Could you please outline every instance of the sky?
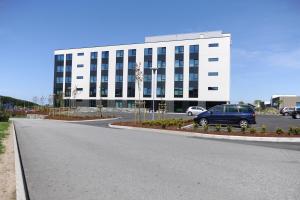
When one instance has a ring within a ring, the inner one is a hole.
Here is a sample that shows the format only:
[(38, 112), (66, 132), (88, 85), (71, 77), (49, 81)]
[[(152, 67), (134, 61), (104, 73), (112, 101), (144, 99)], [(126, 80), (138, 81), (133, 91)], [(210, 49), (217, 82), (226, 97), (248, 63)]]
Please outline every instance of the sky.
[(144, 41), (144, 36), (221, 30), (232, 35), (231, 58), (231, 102), (242, 101), (252, 103), (255, 99), (268, 100), (275, 94), (293, 94), (300, 95), (300, 0), (230, 0), (126, 0), (88, 0), (84, 1), (66, 0), (0, 0), (0, 95), (6, 95), (28, 100), (32, 100), (34, 96), (48, 96), (53, 93), (53, 53), (55, 49), (73, 48), (114, 44), (139, 43)]

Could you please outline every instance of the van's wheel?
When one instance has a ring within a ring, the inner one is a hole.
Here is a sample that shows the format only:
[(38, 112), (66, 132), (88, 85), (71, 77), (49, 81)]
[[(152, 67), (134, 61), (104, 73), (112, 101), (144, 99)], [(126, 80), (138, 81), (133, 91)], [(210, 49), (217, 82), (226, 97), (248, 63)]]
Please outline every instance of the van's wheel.
[(300, 114), (296, 114), (295, 117), (296, 119), (300, 119)]
[(188, 112), (188, 116), (192, 116), (192, 112)]
[(247, 128), (248, 126), (249, 125), (247, 120), (241, 120), (239, 124), (241, 128)]
[(199, 124), (203, 127), (208, 125), (208, 122), (206, 118), (202, 118), (199, 120)]

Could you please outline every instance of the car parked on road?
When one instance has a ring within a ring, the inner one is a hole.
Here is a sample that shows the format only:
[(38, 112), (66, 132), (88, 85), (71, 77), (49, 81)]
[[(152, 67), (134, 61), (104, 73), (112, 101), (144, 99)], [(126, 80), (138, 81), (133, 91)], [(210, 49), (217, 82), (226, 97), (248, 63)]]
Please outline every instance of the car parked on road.
[(211, 108), (209, 110), (202, 113), (198, 114), (196, 118), (194, 118), (194, 122), (195, 122), (203, 126), (210, 124), (227, 124), (238, 125), (245, 128), (249, 126), (251, 124), (256, 124), (255, 116), (255, 112), (252, 106), (248, 105), (226, 104), (222, 104), (224, 105), (218, 105)]
[(201, 113), (206, 111), (206, 109), (202, 107), (198, 106), (192, 106), (188, 108), (186, 112), (188, 114), (186, 115), (192, 116), (193, 115), (197, 115)]
[(293, 111), (295, 111), (295, 109), (294, 108), (284, 107), (280, 109), (280, 114), (285, 115), (283, 116), (287, 116), (292, 115)]
[(300, 119), (300, 108), (296, 108), (292, 113), (293, 114), (291, 114), (294, 119)]

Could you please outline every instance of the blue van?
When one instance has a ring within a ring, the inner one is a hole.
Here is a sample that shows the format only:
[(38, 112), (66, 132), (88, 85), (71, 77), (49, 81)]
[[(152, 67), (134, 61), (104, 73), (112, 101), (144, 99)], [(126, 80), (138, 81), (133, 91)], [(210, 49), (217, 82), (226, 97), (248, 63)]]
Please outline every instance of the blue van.
[(210, 124), (225, 124), (238, 125), (245, 128), (249, 126), (251, 124), (256, 124), (255, 115), (255, 111), (253, 107), (254, 106), (248, 105), (226, 104), (222, 105), (219, 105), (215, 106), (204, 112), (199, 114), (195, 119), (194, 117), (194, 122), (198, 123), (199, 125), (204, 126)]

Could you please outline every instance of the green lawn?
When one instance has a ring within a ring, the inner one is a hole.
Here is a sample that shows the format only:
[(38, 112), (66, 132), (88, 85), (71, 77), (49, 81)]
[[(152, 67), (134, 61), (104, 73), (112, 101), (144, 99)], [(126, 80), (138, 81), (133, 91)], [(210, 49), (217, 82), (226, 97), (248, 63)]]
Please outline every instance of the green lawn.
[(4, 151), (4, 147), (2, 143), (3, 139), (6, 137), (7, 133), (6, 129), (7, 130), (9, 126), (9, 122), (0, 122), (0, 153), (3, 153)]

